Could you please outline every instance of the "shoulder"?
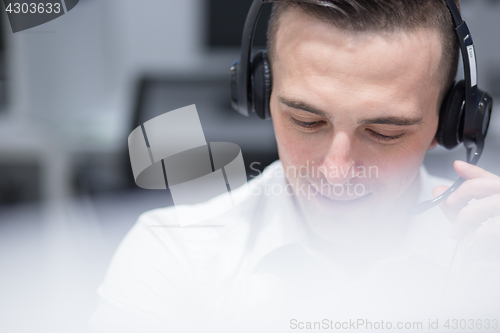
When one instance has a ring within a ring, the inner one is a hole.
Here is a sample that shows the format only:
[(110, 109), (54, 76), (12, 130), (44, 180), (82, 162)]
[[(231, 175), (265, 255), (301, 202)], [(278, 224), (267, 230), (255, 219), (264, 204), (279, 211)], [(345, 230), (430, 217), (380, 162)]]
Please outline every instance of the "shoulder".
[[(244, 197), (240, 202), (231, 209), (221, 214), (215, 215), (211, 213), (219, 206), (223, 204), (225, 199), (219, 196), (200, 204), (185, 206), (174, 206), (152, 210), (142, 214), (122, 242), (118, 251), (124, 251), (124, 248), (133, 247), (137, 251), (144, 247), (151, 247), (153, 243), (160, 243), (165, 247), (172, 248), (181, 242), (198, 241), (211, 241), (229, 235), (234, 238), (235, 233), (243, 234), (249, 230), (251, 222), (262, 217), (260, 213), (269, 206), (276, 207), (277, 202), (282, 199), (269, 193), (273, 185), (278, 184), (285, 185), (285, 181), (280, 161), (276, 161), (268, 167), (260, 174), (247, 183), (246, 188), (242, 187), (231, 191), (235, 196)], [(179, 213), (192, 215), (196, 217), (203, 216), (210, 216), (195, 224), (181, 225), (179, 218)]]
[(196, 224), (211, 225), (225, 225), (229, 223), (234, 224), (243, 220), (248, 220), (257, 205), (261, 205), (263, 201), (272, 196), (277, 197), (271, 193), (272, 186), (286, 185), (283, 169), (279, 160), (270, 165), (262, 172), (253, 178), (246, 184), (236, 189), (231, 189), (231, 194), (232, 198), (238, 198), (237, 202), (229, 209), (221, 214), (216, 214), (218, 208), (227, 204), (227, 197), (224, 195), (220, 195), (208, 201), (202, 203), (191, 205), (182, 205), (166, 207), (153, 210), (143, 213), (139, 218), (137, 223), (146, 226), (186, 226), (194, 223), (182, 223), (178, 216), (192, 216)]
[[(264, 229), (261, 224), (252, 222), (269, 219), (266, 210), (275, 210), (276, 201), (281, 198), (265, 195), (265, 186), (284, 182), (281, 163), (275, 162), (262, 173), (248, 183), (248, 195), (234, 208), (220, 215), (211, 217), (196, 225), (180, 226), (177, 214), (178, 207), (172, 207), (157, 209), (143, 213), (121, 243), (112, 260), (105, 278), (98, 291), (101, 300), (99, 308), (93, 318), (93, 327), (100, 328), (120, 317), (115, 322), (123, 322), (123, 328), (133, 322), (144, 323), (143, 317), (156, 318), (161, 321), (177, 318), (182, 321), (190, 318), (190, 314), (197, 313), (196, 307), (203, 307), (207, 281), (217, 280), (217, 274), (234, 275), (245, 256), (248, 240), (254, 232)], [(220, 204), (220, 198), (216, 197), (208, 202), (196, 205), (181, 207), (193, 214), (202, 214)], [(222, 269), (213, 271), (214, 264)], [(164, 318), (166, 313), (170, 313), (172, 318)], [(243, 191), (237, 189), (232, 192)]]

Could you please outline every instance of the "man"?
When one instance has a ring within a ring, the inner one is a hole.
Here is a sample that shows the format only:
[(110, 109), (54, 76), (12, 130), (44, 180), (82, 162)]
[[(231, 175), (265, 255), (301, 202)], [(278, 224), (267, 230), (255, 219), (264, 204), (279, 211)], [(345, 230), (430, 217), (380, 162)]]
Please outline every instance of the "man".
[[(408, 217), (407, 210), (420, 201), (443, 192), (448, 181), (429, 176), (421, 165), (427, 151), (435, 147), (440, 105), (456, 74), (458, 51), (450, 15), (444, 1), (425, 0), (411, 1), (390, 0), (369, 2), (358, 0), (298, 1), (284, 0), (275, 4), (269, 27), (268, 46), (273, 82), (270, 106), (280, 158), (249, 184), (251, 194), (233, 210), (202, 223), (205, 227), (179, 228), (174, 208), (156, 210), (143, 214), (120, 246), (100, 290), (101, 304), (91, 323), (97, 331), (143, 331), (168, 328), (206, 331), (210, 328), (243, 331), (287, 330), (315, 326), (317, 320), (339, 318), (346, 320), (371, 317), (375, 322), (386, 319), (423, 321), (424, 328), (429, 328), (427, 319), (445, 319), (444, 315), (471, 315), (467, 319), (488, 319), (490, 327), (499, 308), (487, 297), (497, 292), (498, 262), (500, 227), (500, 178), (477, 167), (458, 162), (454, 165), (456, 173), (468, 180), (441, 205), (442, 212), (436, 207), (417, 218)], [(199, 214), (221, 202), (217, 197), (209, 202), (187, 208)], [(460, 306), (480, 300), (483, 313), (469, 313)], [(463, 246), (454, 260), (455, 238)], [(372, 330), (365, 321), (360, 329)]]

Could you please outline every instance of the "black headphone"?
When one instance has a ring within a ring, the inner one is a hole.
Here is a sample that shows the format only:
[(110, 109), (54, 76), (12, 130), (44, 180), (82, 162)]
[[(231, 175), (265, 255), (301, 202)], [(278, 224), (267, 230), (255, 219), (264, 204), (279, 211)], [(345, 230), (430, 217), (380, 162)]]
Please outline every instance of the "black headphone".
[[(467, 152), (467, 161), (472, 164), (477, 164), (484, 147), (484, 141), (488, 130), (492, 107), (492, 99), (489, 94), (477, 88), (477, 67), (475, 50), (471, 34), (456, 5), (453, 0), (445, 0), (454, 22), (456, 35), (458, 39), (463, 61), (465, 79), (453, 84), (443, 100), (440, 111), (438, 129), (436, 135), (436, 139), (439, 144), (447, 149), (452, 149), (463, 142)], [(233, 63), (231, 67), (231, 100), (233, 108), (243, 115), (248, 116), (250, 111), (256, 113), (261, 119), (270, 119), (270, 99), (272, 88), (272, 77), (266, 50), (259, 50), (252, 58), (251, 53), (253, 36), (263, 4), (275, 2), (272, 0), (254, 0), (248, 13), (245, 23), (242, 37), (241, 58)], [(418, 214), (443, 201), (466, 180), (460, 178), (445, 192), (435, 199), (419, 204), (410, 210), (410, 214)]]

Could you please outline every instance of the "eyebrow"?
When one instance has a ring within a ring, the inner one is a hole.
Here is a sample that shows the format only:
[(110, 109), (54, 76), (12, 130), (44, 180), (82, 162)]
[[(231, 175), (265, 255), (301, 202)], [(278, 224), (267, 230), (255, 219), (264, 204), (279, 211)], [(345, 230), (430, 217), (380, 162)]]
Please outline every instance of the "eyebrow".
[[(410, 126), (422, 123), (422, 117), (412, 118), (407, 117), (389, 116), (383, 117), (377, 117), (372, 119), (368, 119), (362, 120), (357, 123), (365, 125), (372, 124), (390, 125), (401, 126)], [(288, 99), (281, 96), (277, 98), (281, 103), (291, 108), (297, 109), (315, 114), (324, 118), (330, 119), (330, 117), (327, 113), (316, 108), (306, 103), (299, 101)]]
[(331, 117), (326, 113), (306, 103), (299, 101), (287, 99), (284, 97), (280, 96), (278, 98), (281, 103), (291, 108), (309, 112), (328, 119)]
[(423, 121), (421, 117), (417, 118), (400, 117), (392, 116), (388, 116), (386, 117), (378, 117), (376, 118), (363, 120), (358, 123), (363, 124), (380, 124), (387, 125), (406, 126), (410, 126), (414, 125), (419, 124)]

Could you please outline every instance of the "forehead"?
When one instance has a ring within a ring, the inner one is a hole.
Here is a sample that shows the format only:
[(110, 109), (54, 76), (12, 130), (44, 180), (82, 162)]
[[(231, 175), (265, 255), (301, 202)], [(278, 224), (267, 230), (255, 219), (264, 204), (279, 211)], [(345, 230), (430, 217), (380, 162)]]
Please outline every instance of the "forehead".
[(364, 94), (354, 97), (369, 100), (384, 100), (404, 103), (417, 99), (426, 99), (431, 91), (439, 89), (439, 68), (442, 52), (442, 47), (437, 29), (421, 28), (411, 31), (402, 31), (382, 32), (378, 31), (356, 32), (342, 30), (331, 24), (320, 21), (296, 9), (290, 9), (282, 15), (276, 36), (275, 54), (273, 60), (273, 77), (276, 84), (273, 88), (283, 92), (295, 94), (306, 89), (310, 97), (315, 96), (319, 100), (325, 99), (325, 94), (348, 93), (359, 91)]

